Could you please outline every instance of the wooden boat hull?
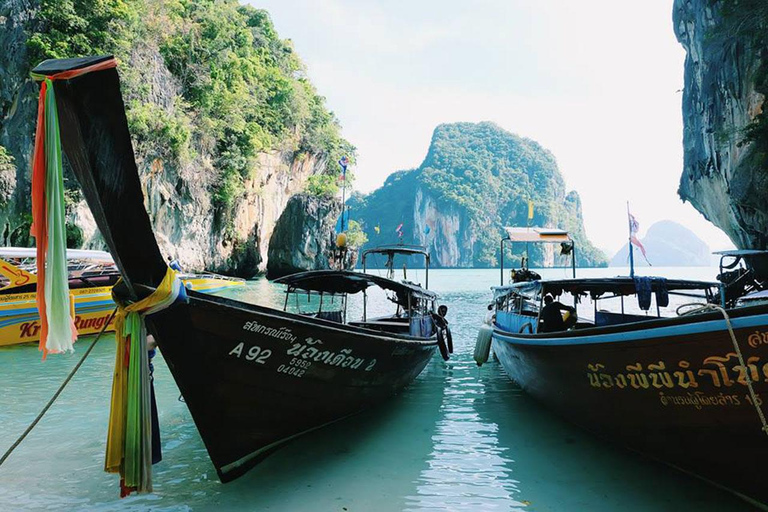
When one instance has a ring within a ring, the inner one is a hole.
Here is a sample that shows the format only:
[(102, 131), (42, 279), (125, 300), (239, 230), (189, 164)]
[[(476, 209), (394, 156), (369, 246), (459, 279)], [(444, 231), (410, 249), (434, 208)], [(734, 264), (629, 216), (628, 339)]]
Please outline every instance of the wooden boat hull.
[(227, 482), (244, 473), (280, 444), (296, 436), (375, 405), (400, 391), (417, 377), (436, 350), (436, 341), (386, 335), (273, 310), (190, 292), (190, 304), (179, 304), (149, 317), (148, 322), (186, 402), (221, 480)]
[(768, 392), (768, 308), (762, 306), (731, 311), (732, 322), (747, 368), (740, 366), (724, 320), (719, 313), (611, 327), (546, 335), (524, 335), (494, 330), (493, 350), (509, 376), (529, 393), (565, 418), (604, 438), (671, 465), (764, 504), (768, 503), (768, 489), (763, 478), (763, 462), (768, 456), (768, 439), (746, 385), (746, 374), (753, 380), (759, 407), (765, 410), (762, 399)]
[[(419, 374), (437, 348), (437, 339), (385, 333), (288, 313), (191, 291), (188, 303), (176, 303), (146, 319), (184, 397), (222, 481), (228, 481), (240, 475), (272, 449), (288, 439), (376, 404), (401, 390)], [(144, 203), (116, 69), (112, 67), (54, 83), (62, 147), (102, 235), (123, 278), (126, 298), (135, 300), (146, 296), (162, 282), (169, 268), (159, 250)], [(34, 72), (46, 76), (65, 71), (76, 71), (99, 65), (111, 65), (111, 56), (44, 61)]]

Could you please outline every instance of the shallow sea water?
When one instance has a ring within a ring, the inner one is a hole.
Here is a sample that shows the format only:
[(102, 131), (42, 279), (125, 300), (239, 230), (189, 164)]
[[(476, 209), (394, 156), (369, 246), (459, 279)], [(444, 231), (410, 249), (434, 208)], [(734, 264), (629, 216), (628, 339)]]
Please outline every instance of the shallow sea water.
[[(0, 510), (186, 511), (195, 510), (344, 511), (617, 511), (737, 511), (753, 509), (741, 500), (672, 469), (601, 442), (548, 412), (520, 391), (494, 360), (479, 369), (472, 359), (476, 332), (490, 298), (489, 287), (498, 283), (498, 270), (435, 270), (430, 273), (430, 288), (441, 294), (440, 302), (448, 305), (456, 352), (447, 364), (437, 356), (409, 388), (385, 404), (302, 437), (286, 445), (240, 479), (225, 485), (219, 482), (188, 411), (161, 356), (156, 358), (156, 384), (164, 459), (154, 467), (155, 494), (119, 499), (117, 477), (102, 471), (114, 350), (113, 336), (103, 338), (51, 410), (0, 469)], [(51, 357), (43, 364), (35, 346), (19, 346), (0, 350), (0, 452), (4, 452), (45, 404), (78, 359), (91, 339), (82, 339), (73, 355)], [(282, 306), (283, 296), (278, 286), (259, 279), (229, 295), (243, 300)], [(658, 275), (713, 279), (717, 269), (652, 269)], [(617, 275), (618, 269), (585, 270), (581, 275)], [(544, 277), (565, 277), (564, 270), (548, 270)], [(371, 307), (383, 311), (384, 301), (378, 298)], [(412, 281), (423, 277), (423, 272), (408, 275)], [(359, 302), (350, 305), (351, 314), (359, 309)]]

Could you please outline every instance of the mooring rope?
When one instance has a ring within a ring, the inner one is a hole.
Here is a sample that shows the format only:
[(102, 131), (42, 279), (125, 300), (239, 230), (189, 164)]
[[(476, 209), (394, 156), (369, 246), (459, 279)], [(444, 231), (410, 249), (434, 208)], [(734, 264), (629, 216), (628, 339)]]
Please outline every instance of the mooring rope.
[(116, 314), (118, 308), (115, 308), (109, 318), (105, 323), (101, 330), (80, 359), (70, 372), (53, 396), (48, 402), (37, 416), (21, 435), (0, 458), (0, 467), (33, 429), (47, 412), (79, 369), (94, 347), (104, 333)]
[(752, 404), (755, 408), (761, 422), (763, 431), (768, 435), (768, 423), (762, 410), (759, 404), (757, 396), (754, 390), (752, 379), (750, 378), (744, 358), (731, 324), (729, 316), (726, 310), (719, 306), (712, 304), (701, 305), (697, 303), (683, 304), (677, 308), (678, 312), (683, 307), (690, 306), (695, 304), (700, 307), (681, 313), (677, 313), (682, 316), (710, 311), (719, 311), (723, 315), (739, 362), (744, 370), (744, 374)]

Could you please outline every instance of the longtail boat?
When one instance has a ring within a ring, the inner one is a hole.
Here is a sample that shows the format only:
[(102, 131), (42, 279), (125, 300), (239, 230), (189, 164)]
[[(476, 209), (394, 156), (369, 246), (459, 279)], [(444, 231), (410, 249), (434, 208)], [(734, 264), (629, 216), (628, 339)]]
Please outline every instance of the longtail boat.
[[(768, 392), (768, 300), (758, 288), (745, 295), (731, 293), (735, 286), (744, 292), (744, 283), (757, 284), (760, 280), (748, 269), (720, 276), (722, 282), (630, 277), (544, 280), (526, 268), (513, 272), (512, 282), (494, 287), (492, 349), (508, 376), (531, 395), (568, 420), (605, 439), (672, 466), (740, 495), (753, 503), (768, 504), (768, 492), (761, 466), (768, 456), (768, 443), (763, 400)], [(558, 330), (545, 325), (545, 301), (577, 315), (571, 322), (563, 321)], [(566, 253), (573, 242), (563, 231), (557, 241), (531, 232), (526, 242), (565, 243)], [(506, 240), (518, 241), (519, 231), (510, 228)]]
[[(146, 317), (147, 328), (153, 334), (190, 411), (221, 481), (228, 482), (244, 473), (281, 444), (297, 436), (370, 407), (399, 392), (419, 375), (437, 348), (440, 321), (434, 318), (435, 295), (416, 285), (345, 271), (315, 271), (287, 277), (282, 282), (287, 286), (286, 309), (290, 306), (290, 296), (302, 296), (302, 304), (318, 305), (314, 311), (284, 311), (188, 290), (188, 299)], [(168, 272), (159, 250), (146, 211), (127, 124), (117, 70), (113, 67), (54, 81), (63, 150), (125, 283), (116, 292), (125, 302), (136, 301), (156, 289)], [(371, 286), (381, 287), (398, 306), (392, 317), (348, 321), (346, 315), (347, 295), (366, 291)], [(45, 76), (96, 66), (110, 60), (111, 56), (44, 61), (33, 72)]]
[[(37, 303), (36, 258), (35, 248), (0, 247), (0, 347), (39, 341), (41, 329)], [(95, 334), (103, 330), (109, 332), (114, 330), (113, 312), (115, 305), (112, 295), (112, 288), (120, 276), (111, 256), (108, 252), (101, 251), (68, 249), (67, 253), (70, 297), (73, 313), (74, 324), (79, 335)], [(209, 273), (181, 273), (180, 277), (186, 288), (209, 293), (213, 293), (236, 286), (244, 285), (245, 280)]]

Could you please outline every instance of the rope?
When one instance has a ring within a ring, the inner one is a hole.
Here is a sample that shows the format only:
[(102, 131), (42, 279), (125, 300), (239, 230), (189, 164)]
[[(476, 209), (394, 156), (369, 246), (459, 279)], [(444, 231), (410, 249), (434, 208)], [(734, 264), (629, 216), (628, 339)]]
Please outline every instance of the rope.
[(33, 429), (47, 412), (63, 391), (74, 375), (79, 369), (94, 347), (108, 327), (117, 312), (117, 308), (115, 308), (107, 321), (104, 325), (99, 333), (85, 352), (79, 361), (70, 372), (53, 396), (44, 407), (38, 415), (21, 435), (4, 454), (0, 459), (0, 467)]
[[(758, 404), (758, 400), (754, 389), (752, 379), (750, 378), (744, 358), (731, 324), (729, 316), (724, 308), (713, 304), (706, 304), (695, 309), (689, 310), (679, 315), (682, 316), (710, 311), (719, 311), (723, 315), (738, 359), (740, 364), (745, 370), (744, 374), (752, 404), (755, 408), (762, 425), (762, 429), (768, 436), (768, 423), (761, 408)], [(679, 312), (682, 307), (694, 305), (692, 304), (685, 304), (677, 308)]]

